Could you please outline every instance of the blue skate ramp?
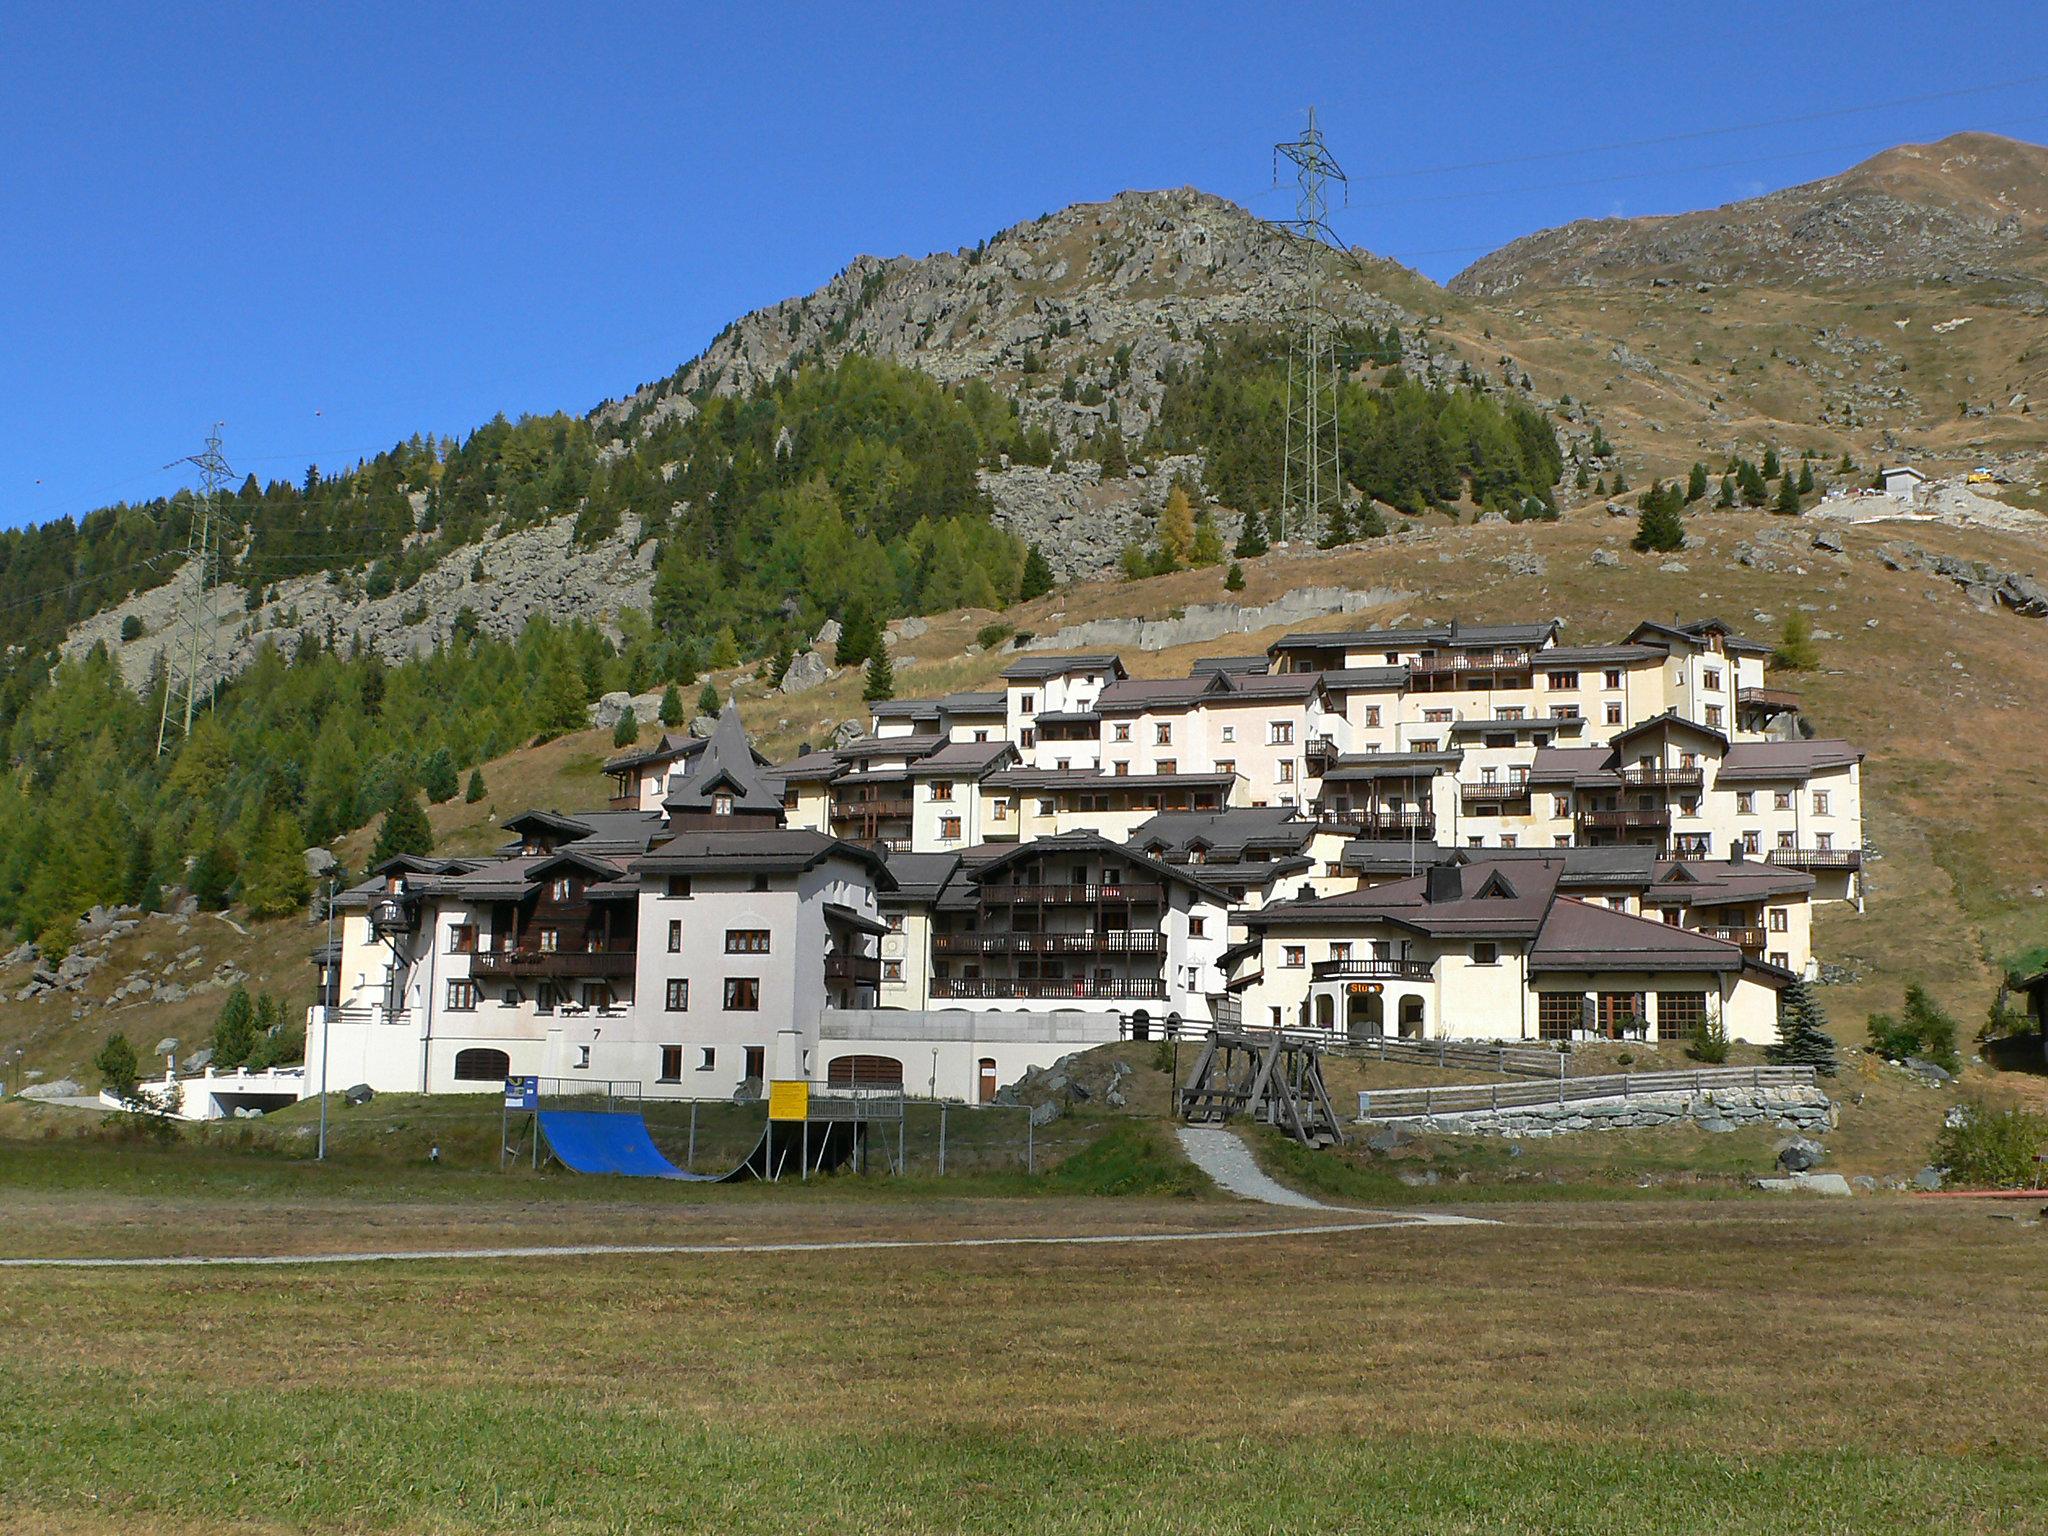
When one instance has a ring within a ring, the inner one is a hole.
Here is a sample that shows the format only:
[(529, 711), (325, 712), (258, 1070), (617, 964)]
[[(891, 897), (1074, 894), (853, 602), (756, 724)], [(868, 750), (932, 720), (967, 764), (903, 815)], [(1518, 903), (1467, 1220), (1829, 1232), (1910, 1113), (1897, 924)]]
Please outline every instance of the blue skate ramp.
[(628, 1112), (542, 1110), (538, 1116), (541, 1130), (554, 1157), (574, 1172), (709, 1181), (718, 1176), (688, 1173), (674, 1166), (653, 1143), (642, 1114)]

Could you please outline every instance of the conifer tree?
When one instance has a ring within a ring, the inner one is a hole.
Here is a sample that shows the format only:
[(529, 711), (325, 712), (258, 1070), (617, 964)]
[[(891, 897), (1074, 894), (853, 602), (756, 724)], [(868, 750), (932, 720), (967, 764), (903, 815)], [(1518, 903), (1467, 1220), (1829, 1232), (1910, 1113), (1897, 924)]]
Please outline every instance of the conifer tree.
[(1243, 591), (1245, 584), (1245, 579), (1241, 566), (1234, 561), (1229, 566), (1226, 573), (1225, 584), (1226, 589), (1233, 592)]
[(92, 1059), (92, 1065), (99, 1074), (102, 1088), (125, 1105), (137, 1102), (140, 1077), (140, 1064), (135, 1048), (123, 1033), (117, 1032), (110, 1036)]
[(1815, 481), (1810, 461), (1803, 460), (1801, 466), (1797, 487), (1798, 492), (1803, 495), (1812, 493), (1815, 488)]
[(432, 852), (432, 830), (424, 807), (413, 792), (404, 789), (396, 796), (380, 824), (370, 858), (373, 866), (400, 855), (427, 856)]
[(1106, 426), (1097, 433), (1098, 443), (1097, 456), (1103, 478), (1127, 478), (1130, 470), (1122, 433), (1119, 428)]
[(1785, 515), (1797, 515), (1801, 510), (1801, 500), (1794, 478), (1789, 471), (1783, 475), (1776, 507), (1777, 513)]
[(1821, 1076), (1835, 1076), (1838, 1069), (1837, 1045), (1827, 1028), (1826, 1016), (1809, 983), (1802, 978), (1785, 985), (1779, 995), (1777, 1026), (1778, 1040), (1765, 1048), (1766, 1059), (1774, 1065), (1810, 1066)]
[(715, 685), (707, 679), (700, 690), (696, 703), (697, 714), (715, 717), (721, 712), (721, 701)]
[(868, 664), (862, 698), (870, 703), (894, 698), (892, 665), (885, 649), (878, 647)]
[(1724, 474), (1720, 482), (1719, 496), (1715, 505), (1719, 508), (1733, 508), (1736, 504), (1736, 486), (1732, 476)]
[(737, 640), (731, 625), (722, 626), (714, 638), (708, 662), (709, 669), (716, 670), (729, 668), (737, 664), (740, 658)]
[(1185, 489), (1177, 483), (1170, 490), (1158, 522), (1158, 537), (1162, 552), (1171, 558), (1174, 568), (1187, 564), (1193, 552), (1195, 529), (1195, 520), (1192, 505)]
[(458, 780), (451, 752), (445, 746), (436, 748), (429, 756), (421, 771), (421, 785), (430, 802), (438, 804), (452, 799), (457, 792)]
[(1019, 584), (1019, 600), (1027, 601), (1051, 592), (1055, 584), (1055, 577), (1049, 562), (1039, 546), (1033, 543), (1028, 549)]
[(624, 748), (632, 746), (637, 742), (638, 734), (637, 715), (630, 707), (623, 711), (615, 725), (613, 733), (613, 747)]
[(210, 1043), (213, 1052), (212, 1065), (222, 1070), (233, 1070), (247, 1065), (261, 1038), (256, 1022), (254, 1004), (246, 988), (237, 983), (217, 1015)]
[(1703, 462), (1696, 461), (1691, 469), (1687, 484), (1685, 498), (1687, 504), (1699, 501), (1706, 496), (1708, 488), (1708, 470)]
[(242, 871), (242, 898), (252, 917), (265, 918), (288, 915), (304, 907), (312, 890), (304, 859), (305, 839), (299, 823), (288, 814), (278, 813), (267, 818), (260, 836), (249, 852)]
[(847, 609), (842, 620), (840, 635), (835, 648), (834, 665), (841, 667), (858, 665), (868, 660), (880, 646), (879, 626), (865, 602), (855, 601)]
[[(1385, 536), (1388, 530), (1384, 516), (1375, 503), (1368, 498), (1363, 505), (1355, 521), (1354, 530), (1355, 536), (1361, 538), (1377, 538)], [(1545, 506), (1548, 516), (1555, 517), (1555, 511)]]
[(466, 803), (473, 804), (483, 800), (488, 793), (480, 767), (473, 769), (468, 781), (464, 797)]
[(1240, 560), (1262, 556), (1268, 552), (1269, 546), (1265, 520), (1258, 508), (1254, 507), (1246, 511), (1239, 536), (1233, 551), (1234, 557)]
[(684, 723), (683, 705), (678, 688), (673, 682), (665, 687), (659, 706), (659, 720), (664, 727), (672, 728)]
[(1625, 475), (1621, 467), (1617, 464), (1611, 488), (1612, 494), (1618, 495), (1626, 492), (1629, 488)]
[(1684, 547), (1685, 533), (1682, 518), (1675, 504), (1676, 490), (1667, 493), (1660, 482), (1653, 482), (1652, 488), (1641, 496), (1638, 530), (1632, 542), (1634, 549), (1645, 552), (1658, 552), (1678, 550)]
[(1767, 446), (1762, 462), (1761, 471), (1762, 479), (1769, 480), (1778, 478), (1782, 472), (1782, 465), (1778, 451), (1775, 446)]
[(1812, 670), (1818, 663), (1818, 656), (1813, 642), (1811, 622), (1804, 613), (1795, 609), (1784, 621), (1778, 646), (1773, 649), (1770, 658), (1771, 666), (1778, 669), (1796, 671)]
[(1331, 549), (1349, 543), (1353, 537), (1348, 513), (1340, 499), (1333, 508), (1325, 528), (1318, 542), (1318, 548)]
[(1189, 562), (1196, 567), (1209, 567), (1222, 562), (1224, 554), (1221, 533), (1212, 514), (1205, 508), (1196, 516), (1194, 536)]

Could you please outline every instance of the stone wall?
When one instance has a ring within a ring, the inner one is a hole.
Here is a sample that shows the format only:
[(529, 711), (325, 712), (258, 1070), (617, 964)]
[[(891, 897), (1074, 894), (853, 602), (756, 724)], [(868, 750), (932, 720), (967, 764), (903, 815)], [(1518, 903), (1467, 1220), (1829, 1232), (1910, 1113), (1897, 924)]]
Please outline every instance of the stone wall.
[(1036, 635), (1020, 649), (1031, 651), (1060, 651), (1114, 649), (1159, 650), (1287, 625), (1335, 614), (1348, 613), (1408, 600), (1413, 594), (1386, 588), (1360, 590), (1326, 587), (1298, 588), (1267, 604), (1251, 606), (1224, 603), (1187, 605), (1177, 616), (1160, 619), (1102, 619), (1067, 625), (1051, 635)]
[(1409, 1129), (1446, 1134), (1537, 1138), (1578, 1131), (1639, 1129), (1693, 1121), (1703, 1130), (1720, 1133), (1755, 1125), (1815, 1135), (1833, 1129), (1838, 1115), (1834, 1103), (1818, 1087), (1723, 1088), (1690, 1092), (1666, 1092), (1615, 1098), (1389, 1119)]

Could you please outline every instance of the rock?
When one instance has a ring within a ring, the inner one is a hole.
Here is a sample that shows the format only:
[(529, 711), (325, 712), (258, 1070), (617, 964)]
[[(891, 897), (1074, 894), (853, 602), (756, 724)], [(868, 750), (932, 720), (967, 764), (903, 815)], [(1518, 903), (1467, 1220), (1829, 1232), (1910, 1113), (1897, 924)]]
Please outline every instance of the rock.
[(105, 957), (102, 953), (90, 952), (81, 948), (72, 950), (58, 966), (55, 979), (57, 986), (68, 989), (76, 989), (95, 971), (104, 963)]
[(1426, 1187), (1438, 1185), (1442, 1178), (1436, 1169), (1430, 1169), (1425, 1171), (1401, 1170), (1396, 1175), (1400, 1182), (1409, 1187)]
[(1369, 1150), (1378, 1153), (1390, 1153), (1414, 1143), (1417, 1138), (1404, 1127), (1398, 1124), (1388, 1124), (1369, 1138), (1366, 1144)]
[(1804, 1137), (1795, 1137), (1780, 1142), (1776, 1148), (1778, 1166), (1789, 1173), (1803, 1173), (1817, 1166), (1825, 1156), (1825, 1148), (1818, 1142)]
[(613, 729), (632, 710), (631, 695), (623, 691), (613, 691), (605, 694), (589, 707), (590, 719), (593, 726), (599, 729)]
[(1764, 1178), (1756, 1181), (1756, 1188), (1772, 1192), (1794, 1192), (1846, 1197), (1853, 1193), (1847, 1180), (1838, 1174), (1806, 1174), (1802, 1173), (1783, 1178)]
[(688, 728), (688, 735), (695, 739), (708, 739), (716, 730), (716, 720), (713, 716), (700, 714), (691, 719)]
[(1874, 1177), (1867, 1175), (1856, 1175), (1849, 1180), (1853, 1189), (1860, 1193), (1874, 1193), (1878, 1188), (1878, 1182)]
[(903, 640), (912, 640), (920, 637), (928, 632), (929, 626), (926, 619), (913, 615), (898, 619), (888, 626), (889, 630)]
[(1946, 1179), (1942, 1170), (1929, 1166), (1921, 1169), (1913, 1178), (1913, 1187), (1922, 1191), (1939, 1191), (1943, 1186)]
[(4, 958), (0, 958), (0, 966), (9, 968), (31, 962), (36, 958), (37, 952), (33, 943), (25, 941), (14, 948)]
[(160, 1039), (157, 1043), (152, 1054), (159, 1056), (171, 1055), (177, 1051), (180, 1043), (177, 1037), (167, 1036)]
[(1547, 572), (1547, 562), (1543, 556), (1532, 553), (1516, 553), (1507, 556), (1504, 563), (1511, 574), (1526, 577), (1543, 577)]
[(180, 1070), (188, 1075), (201, 1072), (212, 1063), (214, 1053), (212, 1047), (208, 1046), (192, 1053), (180, 1065)]
[(1681, 574), (1689, 573), (1689, 566), (1683, 562), (1676, 560), (1670, 560), (1660, 564), (1659, 570), (1666, 573)]
[(315, 881), (323, 880), (338, 868), (339, 861), (331, 851), (323, 847), (309, 847), (303, 851), (302, 857), (306, 873)]
[(81, 1097), (88, 1091), (75, 1080), (66, 1077), (50, 1082), (34, 1084), (20, 1091), (20, 1098), (34, 1100), (48, 1100)]
[(1622, 564), (1620, 558), (1612, 551), (1605, 549), (1597, 549), (1590, 555), (1590, 564), (1595, 567), (1608, 569), (1619, 568)]
[(1814, 535), (1811, 541), (1811, 547), (1818, 551), (1833, 553), (1844, 553), (1845, 545), (1840, 535), (1829, 531), (1822, 531)]
[(1909, 1058), (1901, 1063), (1902, 1067), (1930, 1084), (1938, 1086), (1946, 1085), (1954, 1082), (1954, 1076), (1938, 1064), (1916, 1058)]
[(344, 1102), (351, 1106), (360, 1106), (371, 1102), (376, 1096), (375, 1090), (366, 1084), (360, 1083), (345, 1090)]
[(1064, 1112), (1064, 1105), (1056, 1098), (1049, 1098), (1031, 1107), (1029, 1114), (1029, 1121), (1034, 1127), (1047, 1125), (1058, 1119)]
[(819, 651), (826, 651), (836, 647), (843, 632), (840, 621), (828, 618), (820, 627), (813, 638), (812, 649)]
[(779, 686), (779, 692), (785, 695), (793, 695), (807, 691), (829, 680), (831, 669), (818, 650), (807, 650), (794, 657)]

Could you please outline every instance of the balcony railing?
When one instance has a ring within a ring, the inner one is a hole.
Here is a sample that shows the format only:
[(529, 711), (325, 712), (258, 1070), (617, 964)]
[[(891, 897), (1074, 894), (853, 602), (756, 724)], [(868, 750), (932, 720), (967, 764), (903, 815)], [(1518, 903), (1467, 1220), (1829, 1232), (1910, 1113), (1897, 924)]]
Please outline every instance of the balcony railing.
[(834, 801), (829, 815), (834, 822), (842, 821), (873, 820), (910, 817), (913, 813), (913, 803), (910, 799), (887, 798), (866, 800)]
[(1304, 755), (1312, 770), (1319, 772), (1340, 755), (1337, 743), (1330, 735), (1316, 735), (1308, 738), (1304, 744)]
[(1319, 981), (1336, 979), (1383, 980), (1388, 979), (1426, 981), (1433, 978), (1433, 962), (1420, 960), (1366, 957), (1315, 962), (1311, 969), (1312, 979)]
[(1459, 651), (1446, 654), (1427, 654), (1418, 656), (1409, 664), (1412, 676), (1421, 677), (1454, 675), (1472, 672), (1491, 672), (1527, 670), (1533, 665), (1531, 655), (1527, 651), (1510, 649), (1490, 651)]
[(1771, 864), (1799, 869), (1860, 870), (1863, 857), (1860, 849), (1777, 848), (1768, 851), (1767, 858)]
[(1738, 707), (1770, 713), (1797, 712), (1802, 708), (1800, 696), (1789, 691), (1764, 687), (1747, 687), (1737, 690)]
[(1527, 780), (1511, 780), (1506, 782), (1485, 782), (1460, 785), (1461, 801), (1466, 804), (1496, 804), (1528, 799), (1531, 793)]
[(1433, 813), (1419, 811), (1362, 809), (1324, 810), (1321, 814), (1323, 820), (1357, 828), (1364, 837), (1402, 838), (1412, 835), (1427, 838), (1434, 836), (1435, 824)]
[(984, 901), (1063, 905), (1093, 904), (1099, 902), (1126, 902), (1134, 904), (1160, 904), (1164, 899), (1164, 886), (1153, 881), (1093, 884), (986, 884), (981, 888)]
[(1622, 768), (1619, 776), (1626, 785), (1637, 788), (1672, 788), (1697, 790), (1703, 787), (1704, 779), (1703, 770), (1697, 767), (1639, 766)]
[(1168, 994), (1165, 981), (1155, 978), (1114, 978), (1110, 979), (1056, 978), (1028, 979), (994, 978), (934, 978), (930, 984), (933, 998), (1019, 1000), (1165, 1000)]
[(635, 970), (636, 951), (632, 949), (586, 950), (546, 950), (524, 948), (478, 950), (471, 955), (471, 975), (479, 977), (508, 976), (632, 976)]
[(1708, 925), (1694, 930), (1704, 936), (1735, 944), (1745, 950), (1762, 951), (1766, 944), (1766, 934), (1762, 928), (1742, 926)]
[(1162, 954), (1166, 947), (1164, 935), (1154, 930), (1098, 930), (1079, 933), (943, 933), (932, 936), (932, 953), (946, 955), (1004, 953), (1036, 955), (1107, 954)]
[(1620, 810), (1591, 810), (1578, 812), (1577, 821), (1582, 828), (1590, 830), (1607, 830), (1668, 829), (1672, 815), (1668, 808), (1638, 809)]
[(825, 958), (824, 973), (826, 981), (864, 985), (879, 985), (881, 978), (881, 960), (877, 957), (831, 954)]

